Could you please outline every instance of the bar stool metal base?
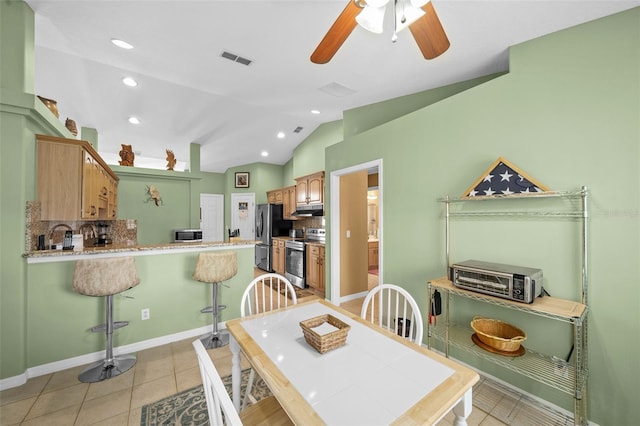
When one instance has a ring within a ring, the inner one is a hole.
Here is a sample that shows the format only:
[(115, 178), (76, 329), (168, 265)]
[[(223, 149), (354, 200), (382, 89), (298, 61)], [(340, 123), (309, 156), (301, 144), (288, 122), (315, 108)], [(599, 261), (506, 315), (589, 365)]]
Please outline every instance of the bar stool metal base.
[(212, 349), (219, 348), (225, 346), (229, 344), (229, 335), (225, 332), (218, 332), (217, 335), (210, 333), (206, 335), (201, 337), (200, 340), (205, 348), (206, 349)]
[(228, 345), (229, 341), (229, 335), (225, 332), (220, 332), (218, 329), (218, 318), (220, 310), (226, 309), (226, 305), (218, 304), (218, 299), (219, 283), (216, 282), (212, 283), (213, 288), (212, 301), (212, 305), (201, 310), (202, 313), (212, 312), (212, 332), (200, 338), (200, 340), (205, 348), (206, 349), (213, 349), (222, 347)]
[(127, 371), (135, 365), (136, 361), (136, 357), (133, 355), (123, 355), (121, 356), (115, 357), (110, 360), (102, 360), (93, 364), (81, 372), (78, 378), (81, 382), (88, 383), (93, 383), (102, 381), (119, 375)]

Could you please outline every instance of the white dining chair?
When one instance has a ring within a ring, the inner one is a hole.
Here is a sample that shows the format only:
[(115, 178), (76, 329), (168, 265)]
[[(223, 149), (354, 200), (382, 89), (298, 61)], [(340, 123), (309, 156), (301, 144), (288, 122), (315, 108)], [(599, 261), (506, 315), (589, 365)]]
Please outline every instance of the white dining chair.
[(372, 289), (366, 296), (362, 306), (361, 314), (361, 318), (370, 321), (375, 324), (402, 336), (415, 343), (422, 344), (423, 328), (423, 323), (421, 314), (418, 305), (410, 294), (404, 289), (396, 285), (390, 284), (382, 284)]
[(288, 416), (275, 397), (271, 396), (264, 398), (250, 406), (239, 414), (237, 412), (221, 378), (202, 342), (199, 338), (192, 343), (198, 359), (205, 395), (210, 424), (214, 426), (223, 425), (239, 426), (246, 425), (288, 425), (293, 424)]
[[(244, 317), (286, 307), (297, 304), (297, 297), (294, 287), (288, 279), (281, 275), (274, 273), (268, 273), (259, 276), (254, 279), (245, 290), (241, 300), (241, 316)], [(249, 379), (241, 405), (241, 412), (244, 410), (249, 400), (255, 403), (255, 399), (251, 394), (255, 378), (255, 371), (251, 368)]]

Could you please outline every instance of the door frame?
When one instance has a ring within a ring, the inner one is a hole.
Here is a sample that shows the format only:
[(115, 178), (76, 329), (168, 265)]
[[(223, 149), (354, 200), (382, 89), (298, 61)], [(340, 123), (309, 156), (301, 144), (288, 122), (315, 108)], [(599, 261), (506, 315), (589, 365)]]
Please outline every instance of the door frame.
[(330, 173), (330, 229), (331, 269), (330, 273), (331, 279), (331, 295), (330, 299), (331, 303), (338, 305), (351, 299), (349, 297), (341, 298), (340, 293), (341, 286), (340, 280), (340, 177), (348, 174), (373, 168), (377, 168), (379, 177), (378, 182), (379, 199), (378, 212), (378, 216), (379, 232), (378, 236), (379, 244), (379, 283), (383, 281), (383, 235), (384, 237), (383, 227), (383, 159), (379, 159), (337, 170)]
[(232, 229), (236, 223), (237, 217), (234, 212), (234, 204), (243, 199), (247, 199), (249, 203), (248, 215), (251, 220), (249, 222), (251, 225), (251, 231), (252, 235), (249, 239), (244, 237), (241, 231), (240, 238), (245, 239), (255, 240), (255, 211), (256, 207), (255, 198), (255, 193), (231, 193), (230, 195), (229, 214), (230, 212), (229, 228), (227, 229)]

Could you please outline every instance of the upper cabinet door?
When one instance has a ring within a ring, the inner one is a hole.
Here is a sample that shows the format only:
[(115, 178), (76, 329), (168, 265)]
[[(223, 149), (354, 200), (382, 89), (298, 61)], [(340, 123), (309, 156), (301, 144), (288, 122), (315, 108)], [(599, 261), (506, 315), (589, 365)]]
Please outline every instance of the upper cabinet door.
[(307, 193), (308, 195), (308, 204), (323, 204), (324, 180), (324, 176), (317, 175), (319, 176), (311, 177), (308, 181)]
[(324, 186), (324, 171), (305, 176), (300, 178), (296, 178), (296, 205), (323, 204)]
[(119, 179), (88, 142), (74, 139), (67, 139), (44, 135), (36, 135), (37, 149), (37, 199), (41, 204), (41, 220), (92, 220), (115, 219), (117, 215), (117, 187)]

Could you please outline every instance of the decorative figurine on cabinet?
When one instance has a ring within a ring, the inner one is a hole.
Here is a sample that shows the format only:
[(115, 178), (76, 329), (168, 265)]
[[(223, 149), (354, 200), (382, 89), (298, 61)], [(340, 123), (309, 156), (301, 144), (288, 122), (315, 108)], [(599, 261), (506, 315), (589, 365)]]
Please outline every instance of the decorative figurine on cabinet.
[(166, 151), (167, 157), (166, 156), (167, 164), (167, 170), (173, 171), (175, 166), (176, 162), (175, 156), (172, 150), (167, 149)]
[(77, 136), (78, 133), (77, 126), (74, 120), (67, 118), (65, 122), (65, 127), (74, 135), (72, 136)]
[(118, 163), (122, 166), (134, 166), (134, 163), (135, 155), (132, 149), (132, 146), (130, 145), (121, 144), (122, 149), (119, 153), (121, 159)]

